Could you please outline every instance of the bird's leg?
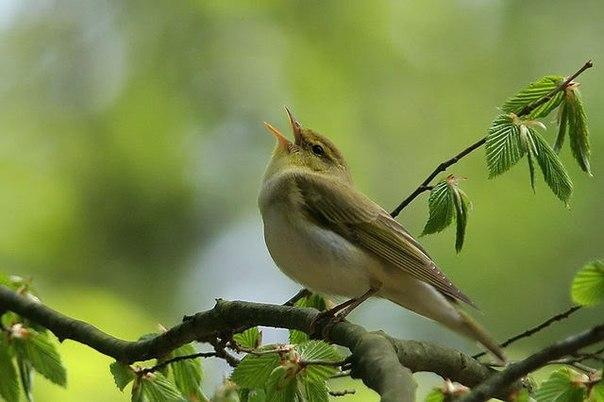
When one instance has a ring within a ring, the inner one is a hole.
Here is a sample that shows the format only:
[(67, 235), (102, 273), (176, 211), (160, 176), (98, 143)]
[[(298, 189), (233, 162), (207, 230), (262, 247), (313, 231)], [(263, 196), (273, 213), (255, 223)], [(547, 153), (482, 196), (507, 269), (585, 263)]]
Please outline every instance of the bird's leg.
[(357, 307), (380, 290), (381, 286), (377, 287), (372, 287), (362, 295), (358, 297), (350, 299), (328, 310), (322, 312), (318, 314), (311, 324), (310, 329), (310, 334), (314, 333), (317, 326), (321, 321), (328, 321), (323, 332), (325, 333), (330, 327), (336, 323), (341, 321)]

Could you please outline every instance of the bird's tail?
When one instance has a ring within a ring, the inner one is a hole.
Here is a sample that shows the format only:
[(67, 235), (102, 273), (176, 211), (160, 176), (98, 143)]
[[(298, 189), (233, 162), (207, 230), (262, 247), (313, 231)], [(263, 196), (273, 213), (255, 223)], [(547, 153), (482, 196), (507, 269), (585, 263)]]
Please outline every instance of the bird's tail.
[(456, 306), (461, 319), (460, 325), (456, 325), (453, 329), (467, 336), (476, 340), (481, 344), (503, 363), (507, 362), (503, 351), (486, 330), (468, 314), (460, 308)]

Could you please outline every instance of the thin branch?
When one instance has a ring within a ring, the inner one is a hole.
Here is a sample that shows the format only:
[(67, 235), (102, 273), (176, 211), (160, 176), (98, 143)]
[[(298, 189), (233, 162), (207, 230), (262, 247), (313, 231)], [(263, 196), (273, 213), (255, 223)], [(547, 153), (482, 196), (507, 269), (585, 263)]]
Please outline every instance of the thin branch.
[(604, 340), (604, 323), (603, 323), (579, 334), (572, 336), (554, 344), (540, 351), (517, 363), (512, 364), (502, 371), (492, 376), (481, 384), (473, 389), (469, 394), (461, 398), (458, 402), (481, 402), (489, 399), (506, 391), (510, 385), (527, 374), (540, 368), (552, 361), (570, 355), (583, 348)]
[[(511, 344), (521, 339), (529, 337), (538, 332), (548, 327), (554, 323), (565, 319), (575, 312), (581, 309), (581, 306), (573, 306), (569, 308), (569, 309), (550, 318), (536, 326), (525, 331), (508, 339), (500, 344), (498, 345), (502, 348), (505, 348)], [(484, 356), (487, 352), (481, 352), (472, 356), (472, 357), (476, 359)]]
[[(391, 212), (391, 216), (395, 217), (418, 196), (422, 193), (431, 189), (430, 183), (439, 173), (443, 172), (469, 154), (484, 145), (487, 137), (483, 137), (466, 148), (451, 158), (439, 164), (427, 178), (407, 197)], [(548, 101), (557, 93), (563, 90), (571, 84), (573, 80), (586, 70), (594, 66), (590, 59), (578, 70), (552, 91), (530, 104), (526, 106), (516, 115), (520, 117), (530, 114), (534, 110)]]
[(302, 367), (310, 365), (318, 365), (329, 366), (340, 367), (344, 365), (347, 361), (348, 360), (332, 361), (334, 360), (320, 359), (317, 359), (313, 360), (300, 360), (299, 363)]
[(346, 389), (342, 390), (332, 390), (328, 391), (330, 396), (339, 397), (348, 395), (352, 395), (356, 393), (356, 390), (354, 389)]
[(285, 306), (294, 306), (296, 302), (302, 299), (303, 298), (308, 296), (312, 294), (308, 289), (303, 288), (283, 304)]
[(145, 374), (150, 372), (154, 372), (160, 370), (169, 365), (173, 363), (185, 360), (195, 359), (198, 358), (217, 357), (217, 354), (214, 352), (201, 352), (193, 354), (180, 356), (169, 359), (158, 364), (152, 367), (146, 368), (141, 370), (141, 373)]

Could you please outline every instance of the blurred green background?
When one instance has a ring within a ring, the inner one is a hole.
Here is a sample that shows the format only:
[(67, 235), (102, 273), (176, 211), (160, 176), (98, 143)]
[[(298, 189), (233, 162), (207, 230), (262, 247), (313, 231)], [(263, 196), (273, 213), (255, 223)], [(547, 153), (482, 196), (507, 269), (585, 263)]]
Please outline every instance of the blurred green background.
[[(567, 147), (561, 154), (576, 186), (570, 210), (566, 210), (539, 178), (536, 195), (530, 189), (525, 161), (501, 178), (487, 181), (483, 150), (456, 165), (450, 172), (469, 178), (462, 185), (474, 203), (464, 252), (455, 256), (453, 229), (422, 240), (449, 276), (482, 307), (478, 317), (501, 340), (569, 306), (569, 283), (577, 267), (603, 252), (604, 85), (600, 63), (604, 49), (604, 3), (600, 1), (311, 1), (64, 1), (0, 0), (0, 270), (32, 277), (44, 301), (62, 312), (91, 322), (117, 336), (133, 339), (158, 327), (175, 325), (183, 315), (210, 307), (217, 297), (281, 303), (298, 288), (275, 268), (264, 247), (256, 201), (259, 184), (274, 141), (261, 127), (264, 120), (286, 129), (283, 105), (290, 105), (301, 122), (333, 138), (348, 158), (358, 187), (390, 210), (437, 164), (484, 134), (500, 103), (522, 85), (547, 73), (570, 74), (591, 57), (597, 66), (580, 77), (592, 133), (593, 179), (579, 171)], [(37, 401), (128, 401), (114, 386), (107, 365), (111, 360), (70, 341), (60, 347), (70, 376), (67, 391), (36, 379)], [(477, 347), (442, 328), (381, 300), (364, 304), (351, 318), (371, 329), (383, 328), (398, 337), (434, 340), (474, 352)], [(581, 311), (574, 318), (510, 349), (513, 357), (593, 323), (602, 310)], [(419, 234), (428, 215), (424, 194), (398, 217), (412, 233)], [(226, 365), (209, 359), (205, 361), (207, 394), (229, 373)], [(338, 401), (371, 400), (370, 392), (357, 385), (358, 394)], [(423, 390), (440, 382), (435, 376), (419, 375)], [(283, 339), (283, 332), (266, 330), (268, 341)]]

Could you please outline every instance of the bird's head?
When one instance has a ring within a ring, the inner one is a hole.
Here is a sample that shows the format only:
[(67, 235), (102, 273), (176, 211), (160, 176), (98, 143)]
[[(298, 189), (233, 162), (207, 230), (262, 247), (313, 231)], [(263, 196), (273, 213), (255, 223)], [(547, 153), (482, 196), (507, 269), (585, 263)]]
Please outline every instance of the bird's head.
[(331, 141), (318, 133), (301, 125), (288, 108), (286, 108), (287, 113), (294, 137), (294, 142), (290, 141), (276, 128), (265, 122), (265, 127), (275, 137), (277, 141), (267, 172), (268, 177), (289, 168), (296, 168), (317, 173), (323, 174), (349, 182), (351, 181), (348, 166), (341, 153)]

